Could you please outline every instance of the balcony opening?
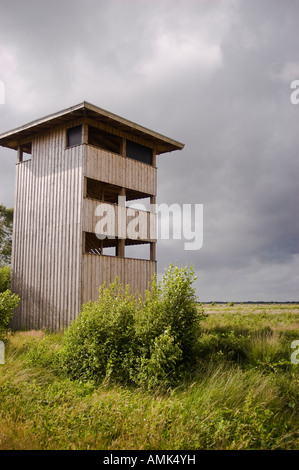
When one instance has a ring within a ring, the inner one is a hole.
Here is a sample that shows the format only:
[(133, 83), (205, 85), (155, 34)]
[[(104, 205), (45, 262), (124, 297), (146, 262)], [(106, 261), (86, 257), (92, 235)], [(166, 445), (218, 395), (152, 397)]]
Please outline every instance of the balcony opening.
[[(119, 186), (101, 182), (101, 181), (86, 177), (86, 188), (85, 197), (98, 200), (98, 201), (111, 203), (118, 204), (118, 197), (120, 194), (122, 188)], [(150, 211), (150, 197), (148, 194), (128, 189), (126, 189), (126, 205), (129, 206), (135, 204), (137, 208), (138, 204), (145, 206), (145, 210)], [(140, 205), (140, 209), (144, 210)]]
[(118, 257), (132, 258), (144, 260), (151, 260), (151, 243), (139, 240), (123, 239), (116, 239), (118, 238), (110, 239), (106, 238), (101, 240), (93, 233), (84, 233), (85, 242), (84, 251), (85, 254), (113, 256)]
[(132, 258), (146, 260), (150, 260), (150, 243), (144, 242), (137, 242), (135, 239), (134, 241), (130, 240), (126, 240), (126, 258)]
[(121, 154), (122, 142), (122, 138), (113, 134), (104, 131), (89, 125), (88, 130), (88, 144), (95, 146), (114, 153)]
[(85, 242), (84, 253), (96, 255), (105, 255), (116, 256), (116, 249), (118, 241), (117, 239), (110, 239), (106, 238), (101, 240), (93, 233), (86, 232), (85, 235)]
[(104, 193), (103, 188), (104, 190), (104, 184), (101, 182), (90, 178), (86, 178), (86, 191), (85, 196), (88, 198), (95, 199), (99, 201), (104, 201)]
[(130, 207), (139, 210), (150, 211), (150, 202), (151, 200), (149, 196), (145, 195), (144, 197), (140, 198), (136, 198), (128, 199), (127, 197), (126, 203), (126, 207)]
[(109, 184), (87, 177), (86, 180), (86, 190), (85, 197), (98, 200), (98, 201), (116, 204), (118, 203), (118, 197), (120, 193), (121, 188), (117, 186)]

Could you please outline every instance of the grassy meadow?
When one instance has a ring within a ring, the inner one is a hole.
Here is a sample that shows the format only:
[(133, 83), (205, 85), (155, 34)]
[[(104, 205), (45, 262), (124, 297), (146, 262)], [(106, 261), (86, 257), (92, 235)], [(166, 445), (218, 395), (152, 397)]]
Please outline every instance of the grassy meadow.
[(299, 304), (226, 304), (203, 304), (206, 317), (202, 322), (194, 373), (173, 388), (146, 391), (141, 388), (125, 386), (105, 381), (98, 386), (94, 383), (71, 380), (61, 372), (57, 359), (63, 335), (37, 331), (8, 333), (5, 339), (5, 364), (0, 365), (0, 449), (65, 450), (95, 449), (112, 450), (195, 450), (199, 449), (214, 450), (293, 450), (299, 448), (298, 420), (298, 365), (291, 362), (291, 341), (299, 339)]

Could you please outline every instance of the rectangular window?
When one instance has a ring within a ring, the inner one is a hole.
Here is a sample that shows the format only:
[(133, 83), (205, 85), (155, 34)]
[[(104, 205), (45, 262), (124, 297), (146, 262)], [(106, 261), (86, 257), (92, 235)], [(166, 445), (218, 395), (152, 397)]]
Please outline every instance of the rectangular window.
[(77, 126), (67, 129), (67, 147), (75, 146), (76, 145), (80, 145), (82, 142), (82, 126), (80, 125), (78, 126)]
[(151, 165), (153, 164), (153, 153), (152, 149), (142, 145), (129, 140), (127, 140), (126, 143), (126, 157), (131, 158), (142, 162)]

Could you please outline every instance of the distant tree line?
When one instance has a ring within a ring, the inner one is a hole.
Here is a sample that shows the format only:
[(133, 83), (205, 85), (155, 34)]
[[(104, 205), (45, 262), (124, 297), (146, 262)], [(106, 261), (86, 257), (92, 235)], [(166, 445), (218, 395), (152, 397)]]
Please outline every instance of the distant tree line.
[(0, 204), (0, 339), (4, 337), (4, 331), (8, 328), (10, 319), (12, 318), (14, 311), (20, 301), (19, 296), (10, 291), (10, 269), (12, 246), (13, 215), (13, 209), (8, 209), (3, 205)]
[(11, 272), (10, 265), (11, 261), (12, 243), (13, 212), (13, 209), (8, 209), (3, 205), (0, 204), (0, 293), (5, 291), (10, 288), (10, 278)]
[(13, 209), (7, 209), (4, 205), (0, 204), (0, 266), (10, 265), (11, 261), (12, 241), (13, 217)]

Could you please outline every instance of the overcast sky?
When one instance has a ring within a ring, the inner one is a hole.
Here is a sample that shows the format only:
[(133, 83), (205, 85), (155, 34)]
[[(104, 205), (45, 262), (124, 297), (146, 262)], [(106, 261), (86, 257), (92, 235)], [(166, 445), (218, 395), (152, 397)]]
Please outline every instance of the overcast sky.
[[(0, 80), (5, 84), (5, 103), (0, 105), (0, 133), (81, 102), (85, 100), (114, 113), (184, 143), (185, 149), (157, 157), (158, 177), (158, 202), (203, 204), (203, 247), (196, 251), (185, 251), (183, 240), (159, 241), (157, 252), (159, 274), (171, 263), (193, 265), (199, 278), (196, 282), (198, 297), (200, 301), (290, 301), (299, 300), (299, 131), (299, 106), (291, 103), (291, 82), (299, 78), (299, 53), (298, 46), (299, 0), (77, 0), (0, 0)], [(0, 147), (0, 203), (11, 207), (14, 203), (15, 152)]]

